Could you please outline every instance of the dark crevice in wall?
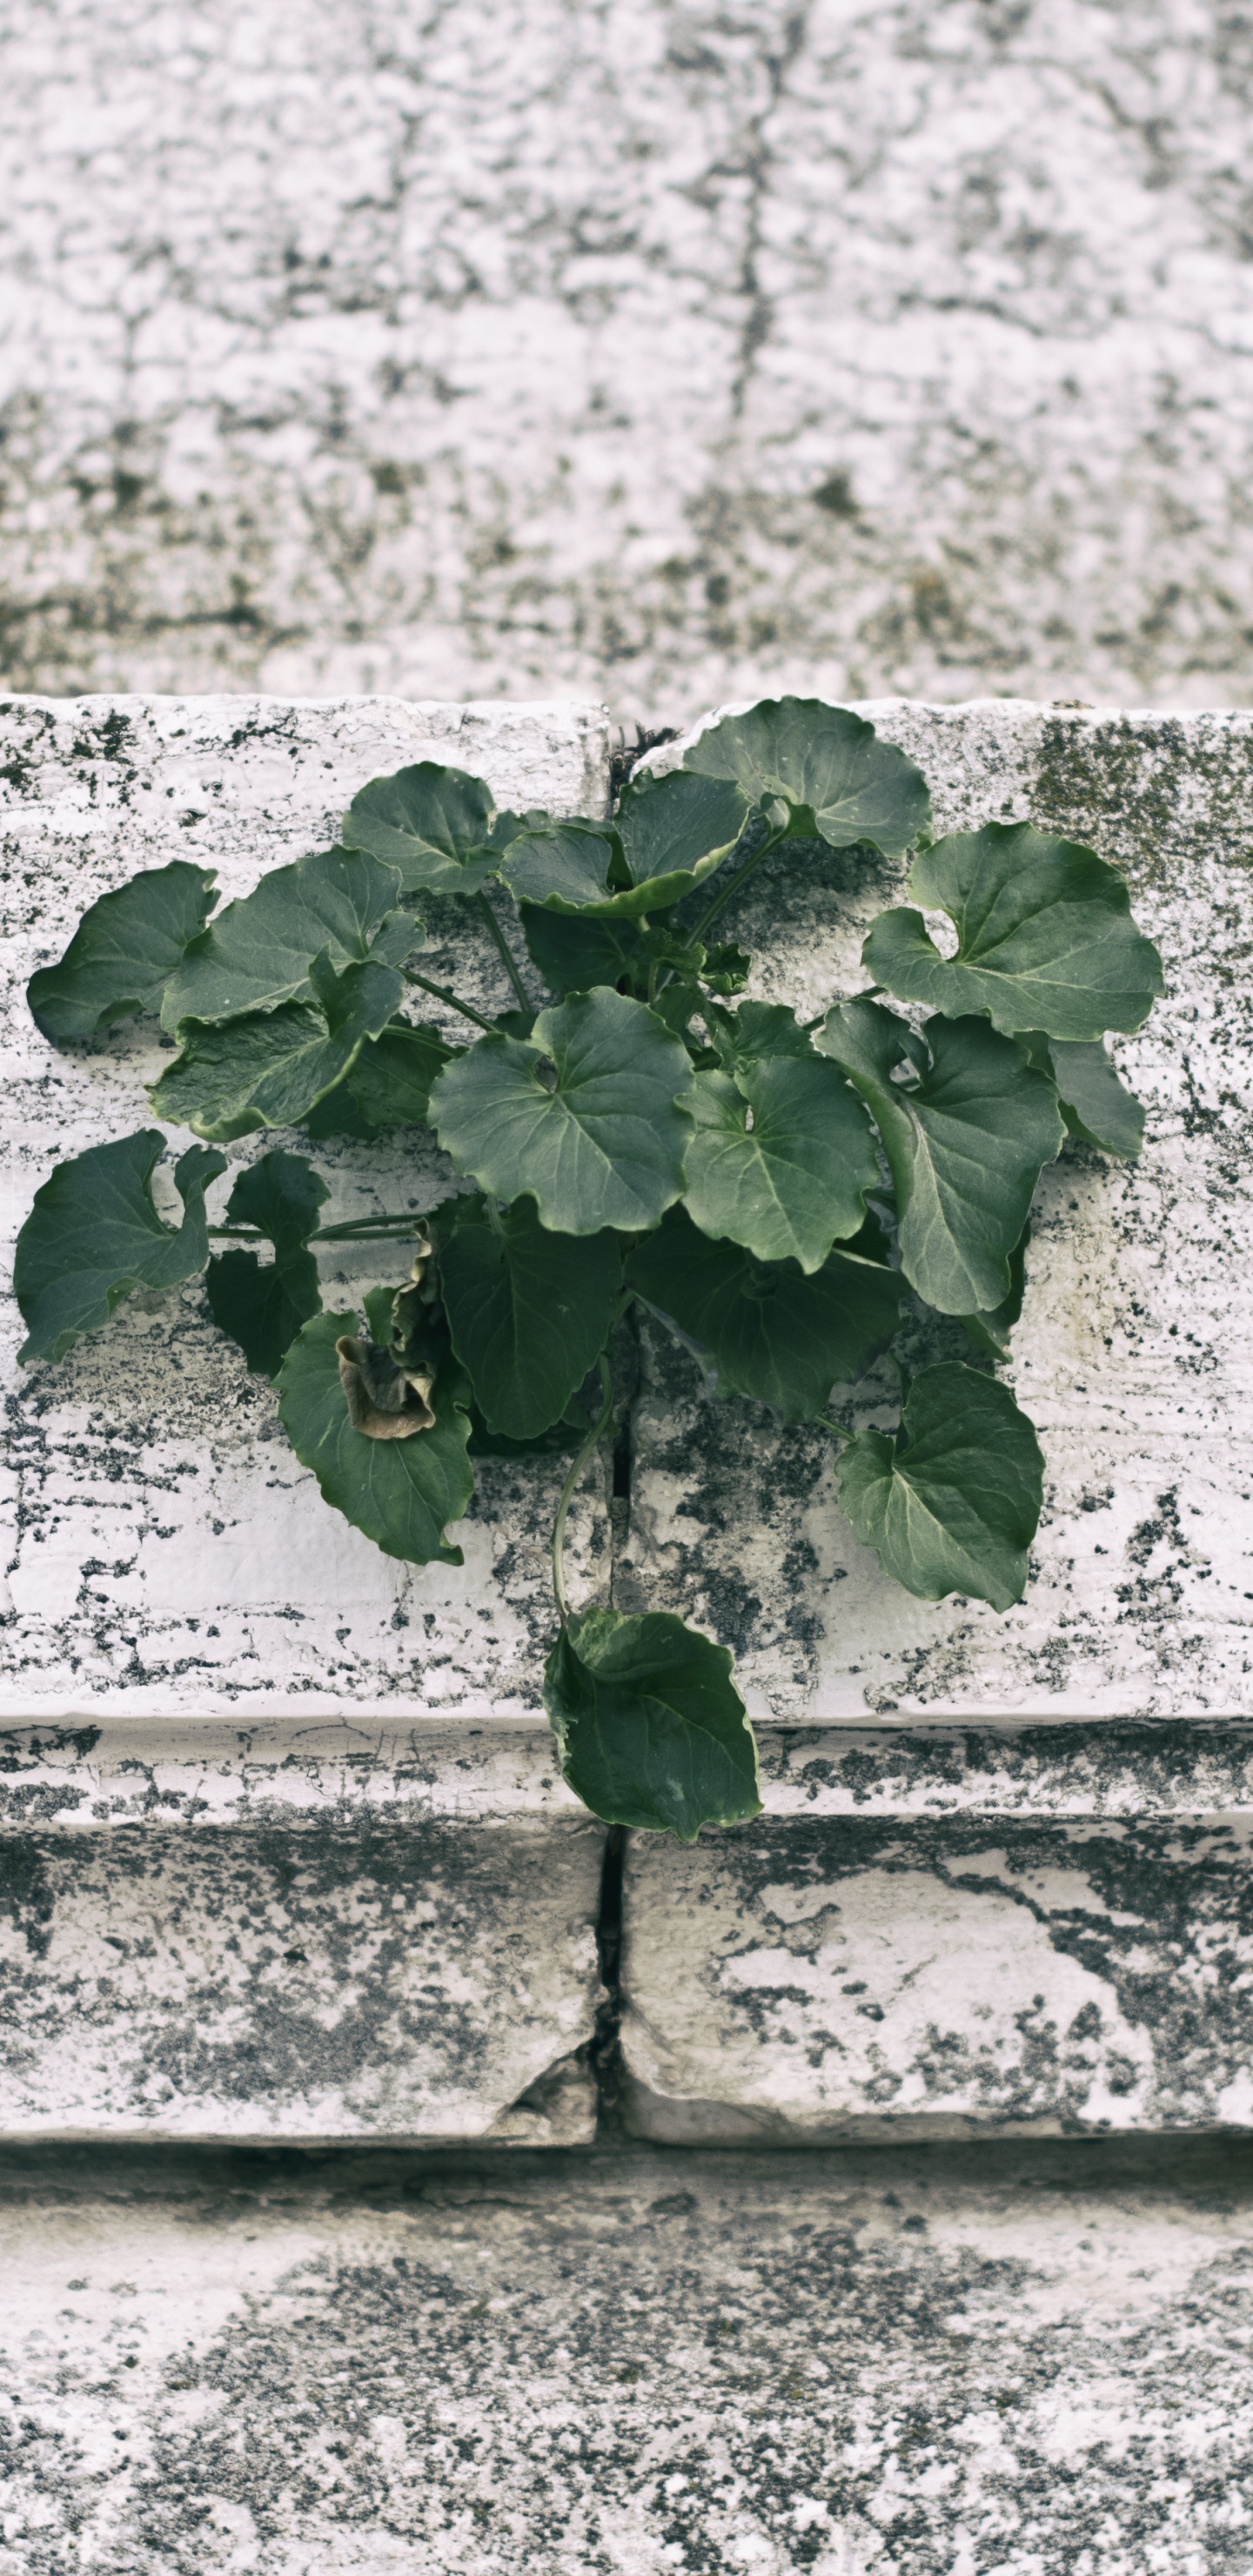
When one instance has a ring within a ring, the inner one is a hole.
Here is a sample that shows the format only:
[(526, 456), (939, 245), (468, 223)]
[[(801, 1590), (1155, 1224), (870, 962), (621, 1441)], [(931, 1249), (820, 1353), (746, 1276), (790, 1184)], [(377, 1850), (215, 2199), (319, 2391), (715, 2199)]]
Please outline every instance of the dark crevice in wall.
[(597, 1926), (597, 1940), (600, 1974), (605, 1996), (596, 2016), (592, 2056), (599, 2097), (598, 2132), (613, 2131), (620, 2088), (621, 1959), (623, 1916), (623, 1879), (627, 1829), (617, 1824), (608, 1828), (602, 1869)]

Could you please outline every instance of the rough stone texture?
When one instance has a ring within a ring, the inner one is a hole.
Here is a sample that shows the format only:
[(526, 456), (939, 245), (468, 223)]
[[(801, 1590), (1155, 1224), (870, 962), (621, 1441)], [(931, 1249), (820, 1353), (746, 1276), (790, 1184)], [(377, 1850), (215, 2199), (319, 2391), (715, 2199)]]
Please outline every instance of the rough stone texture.
[(1027, 2128), (1072, 2133), (1253, 2125), (1253, 1737), (1248, 1729), (1115, 1726), (1088, 1734), (1066, 1728), (908, 1735), (890, 1742), (833, 1729), (767, 1739), (764, 1818), (684, 1850), (653, 1836), (631, 1836), (624, 1870), (623, 2036), (629, 2124), (662, 2140), (926, 2136)]
[(4, 1989), (0, 2134), (192, 2139), (490, 2138), (511, 2144), (576, 2143), (593, 2135), (597, 2093), (589, 2059), (599, 1992), (595, 1932), (604, 1834), (556, 1779), (549, 1749), (530, 1732), (355, 1731), (332, 1724), (242, 1729), (111, 1722), (98, 1729), (0, 1735), (0, 1980)]
[(7, 2163), (0, 2213), (6, 2295), (0, 2327), (0, 2571), (10, 2576), (444, 2576), (1131, 2576), (1246, 2576), (1253, 2501), (1248, 2348), (1253, 2219), (1247, 2160), (1212, 2146), (1162, 2162), (1092, 2149), (735, 2159), (661, 2152), (456, 2168), (224, 2157), (136, 2172), (102, 2157)]
[[(480, 1461), (477, 1493), (461, 1532), (464, 1568), (411, 1569), (386, 1558), (324, 1505), (279, 1428), (275, 1395), (210, 1324), (199, 1282), (146, 1310), (135, 1300), (54, 1370), (16, 1368), (17, 1316), (9, 1303), (3, 1624), (0, 1630), (0, 1707), (17, 1716), (106, 1705), (197, 1712), (241, 1703), (329, 1710), (404, 1701), (427, 1710), (535, 1707), (542, 1648), (553, 1626), (547, 1548), (561, 1462)], [(152, 1122), (143, 1087), (164, 1062), (149, 1020), (92, 1049), (55, 1050), (35, 1030), (23, 994), (31, 969), (59, 954), (84, 905), (141, 867), (190, 856), (217, 867), (225, 895), (247, 891), (266, 869), (332, 840), (346, 802), (367, 777), (428, 756), (486, 775), (502, 803), (602, 811), (607, 783), (607, 726), (601, 709), (574, 705), (412, 706), (384, 699), (332, 704), (220, 699), (18, 704), (0, 712), (0, 815), (6, 932), (0, 1044), (4, 1264), (37, 1185), (64, 1155)], [(332, 1143), (313, 1157), (333, 1186), (327, 1219), (385, 1207), (422, 1209), (447, 1192), (452, 1175), (428, 1131), (401, 1131), (368, 1157)], [(448, 906), (429, 905), (430, 972), (499, 1009), (511, 998), (494, 954), (468, 957)], [(584, 1588), (605, 1579), (609, 1526), (594, 1472), (573, 1513), (573, 1565)], [(324, 1297), (350, 1304), (380, 1273), (345, 1264), (326, 1261)], [(232, 1165), (255, 1158), (264, 1138), (229, 1149)], [(210, 1197), (215, 1215), (232, 1182), (228, 1172)]]
[(708, 696), (770, 682), (958, 697), (980, 688), (1201, 703), (1249, 689), (1251, 328), (1247, 132), (1253, 69), (1248, 13), (1187, 0), (814, 0), (722, 10), (711, 0), (460, 0), (456, 11), (296, 0), (276, 13), (238, 1), (32, 0), (4, 29), (3, 174), (5, 671), (21, 687), (395, 688), (420, 694), (609, 688), (619, 713), (685, 721)]
[[(1008, 1376), (1039, 1430), (1047, 1461), (1045, 1512), (1024, 1604), (1005, 1616), (956, 1598), (935, 1606), (905, 1597), (856, 1543), (835, 1502), (832, 1444), (807, 1427), (781, 1431), (767, 1409), (708, 1402), (693, 1361), (647, 1332), (645, 1388), (636, 1416), (631, 1535), (614, 1575), (621, 1608), (669, 1605), (695, 1617), (735, 1649), (754, 1712), (777, 1721), (943, 1712), (1121, 1714), (1247, 1711), (1253, 1707), (1253, 1527), (1247, 1354), (1253, 1329), (1250, 1000), (1253, 718), (1070, 712), (985, 700), (960, 709), (872, 706), (879, 729), (918, 759), (932, 783), (939, 829), (1027, 817), (1089, 842), (1126, 869), (1138, 918), (1161, 943), (1169, 988), (1141, 1035), (1114, 1052), (1150, 1112), (1144, 1161), (1126, 1166), (1072, 1143), (1043, 1178), (1033, 1215), (1026, 1304)], [(765, 869), (722, 924), (759, 954), (753, 990), (813, 1013), (863, 982), (859, 945), (868, 919), (900, 896), (903, 870), (818, 851)], [(956, 1325), (918, 1336), (915, 1358), (973, 1355)], [(862, 1389), (861, 1419), (895, 1420), (894, 1381)], [(654, 758), (661, 768), (680, 758), (678, 743)]]

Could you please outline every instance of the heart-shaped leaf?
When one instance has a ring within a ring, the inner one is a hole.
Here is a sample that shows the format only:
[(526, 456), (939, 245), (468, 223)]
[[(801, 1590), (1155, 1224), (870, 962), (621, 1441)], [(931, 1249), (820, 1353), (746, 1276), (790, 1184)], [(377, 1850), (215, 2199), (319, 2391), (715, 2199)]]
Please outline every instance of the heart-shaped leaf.
[(336, 975), (324, 959), (313, 960), (310, 978), (316, 999), (218, 1025), (183, 1024), (183, 1050), (149, 1092), (156, 1114), (215, 1141), (226, 1141), (261, 1128), (297, 1125), (352, 1067), (366, 1039), (381, 1034), (406, 990), (399, 972), (368, 960)]
[(517, 898), (538, 905), (551, 904), (562, 910), (581, 910), (590, 905), (602, 910), (610, 908), (611, 875), (618, 853), (613, 837), (592, 825), (578, 820), (551, 824), (542, 831), (525, 831), (514, 839), (499, 864), (502, 878)]
[(174, 1176), (185, 1210), (182, 1226), (173, 1230), (158, 1216), (150, 1180), (167, 1141), (158, 1131), (144, 1130), (59, 1164), (37, 1193), (17, 1242), (13, 1285), (29, 1335), (18, 1354), (21, 1361), (59, 1360), (79, 1336), (104, 1324), (124, 1296), (135, 1289), (161, 1290), (179, 1283), (205, 1268), (208, 1247), (203, 1194), (209, 1182), (225, 1169), (225, 1157), (193, 1146), (176, 1162)]
[(334, 849), (269, 872), (251, 895), (229, 905), (191, 945), (167, 987), (161, 1015), (164, 1028), (179, 1035), (185, 1022), (216, 1023), (307, 997), (313, 960), (325, 952), (337, 973), (367, 958), (384, 965), (399, 966), (419, 943), (423, 927), (412, 915), (395, 909), (400, 890), (399, 873), (364, 853)]
[(369, 782), (355, 797), (340, 827), (346, 847), (367, 851), (399, 870), (403, 891), (474, 894), (497, 869), (518, 816), (498, 817), (491, 791), (482, 779), (429, 760)]
[(958, 933), (958, 952), (947, 961), (934, 946), (919, 912), (903, 907), (878, 916), (863, 945), (863, 963), (877, 983), (904, 999), (925, 1003), (951, 1017), (986, 1011), (996, 1029), (1008, 1034), (1037, 1030), (1062, 1041), (1094, 1042), (1107, 1030), (1137, 1031), (1163, 987), (1160, 953), (1132, 921), (1127, 885), (1120, 873), (1089, 849), (1043, 833), (1027, 823), (947, 836), (914, 861), (908, 885), (918, 904), (947, 913)]
[(386, 1553), (407, 1562), (462, 1564), (462, 1550), (446, 1541), (446, 1526), (463, 1515), (473, 1490), (473, 1472), (467, 1456), (469, 1391), (457, 1369), (441, 1370), (433, 1391), (434, 1426), (414, 1437), (397, 1440), (372, 1439), (352, 1426), (340, 1373), (337, 1342), (357, 1336), (359, 1318), (353, 1313), (315, 1316), (296, 1337), (286, 1355), (279, 1378), (281, 1418), (298, 1458), (315, 1473), (324, 1498)]
[(1011, 1284), (1008, 1294), (997, 1308), (965, 1315), (960, 1319), (977, 1348), (1000, 1361), (1010, 1357), (1010, 1340), (1013, 1328), (1020, 1321), (1025, 1291), (1025, 1258), (1031, 1230), (1028, 1224), (1009, 1258)]
[(981, 1598), (1003, 1611), (1021, 1598), (1026, 1585), (1028, 1548), (1038, 1526), (1042, 1497), (1043, 1459), (1034, 1428), (1005, 1387), (958, 1362), (924, 1368), (910, 1385), (898, 1433), (864, 1432), (844, 1451), (837, 1468), (840, 1501), (859, 1540), (875, 1550), (885, 1571), (918, 1597), (934, 1601), (954, 1592)]
[(1053, 1082), (1030, 1065), (1023, 1047), (991, 1030), (985, 1018), (933, 1019), (921, 1038), (881, 1005), (860, 998), (832, 1009), (815, 1044), (842, 1066), (875, 1116), (895, 1183), (902, 1268), (924, 1299), (943, 1312), (961, 1316), (997, 1308), (1011, 1291), (1010, 1256), (1022, 1233), (1040, 1170), (1059, 1151), (1064, 1131)]
[(126, 1018), (159, 1009), (166, 982), (179, 965), (188, 944), (200, 934), (216, 900), (214, 873), (176, 860), (159, 869), (142, 872), (88, 908), (59, 964), (39, 970), (28, 982), (27, 999), (42, 1034), (57, 1043), (90, 1040)]
[(731, 1679), (732, 1655), (686, 1627), (676, 1615), (658, 1612), (629, 1617), (595, 1606), (565, 1627), (545, 1666), (545, 1703), (559, 1746), (563, 1775), (592, 1812), (608, 1822), (673, 1833), (682, 1842), (693, 1842), (703, 1823), (730, 1825), (760, 1813), (757, 1748), (742, 1700)]
[(460, 1051), (448, 1045), (433, 1028), (421, 1023), (392, 1022), (378, 1037), (365, 1040), (347, 1078), (347, 1089), (373, 1130), (393, 1125), (426, 1123), (431, 1086), (437, 1074)]
[(766, 1262), (795, 1258), (806, 1274), (820, 1269), (836, 1240), (855, 1235), (863, 1220), (865, 1191), (879, 1178), (874, 1138), (863, 1107), (839, 1072), (810, 1054), (805, 1057), (782, 1056), (746, 1063), (734, 1078), (721, 1072), (699, 1072), (692, 1084), (696, 1131), (686, 1155), (686, 1206), (696, 1225), (710, 1237), (728, 1237)]
[(602, 988), (541, 1012), (528, 1042), (492, 1033), (444, 1068), (431, 1089), (431, 1121), (455, 1165), (497, 1199), (534, 1196), (542, 1224), (557, 1233), (587, 1236), (610, 1226), (630, 1232), (650, 1227), (683, 1191), (683, 1150), (690, 1136), (690, 1061), (685, 1048), (642, 1003)]
[(274, 1248), (274, 1262), (263, 1268), (254, 1252), (237, 1247), (209, 1260), (205, 1290), (215, 1322), (242, 1347), (249, 1368), (274, 1379), (290, 1342), (304, 1323), (321, 1309), (321, 1295), (316, 1259), (307, 1247), (328, 1194), (326, 1185), (304, 1157), (272, 1150), (238, 1175), (225, 1210), (226, 1223), (255, 1226)]
[(658, 781), (647, 777), (626, 787), (612, 825), (601, 828), (582, 823), (554, 825), (543, 835), (525, 835), (511, 844), (501, 873), (518, 898), (559, 911), (592, 909), (601, 918), (633, 919), (670, 908), (705, 880), (732, 852), (749, 818), (749, 803), (734, 781), (679, 772)]
[(735, 780), (754, 806), (779, 798), (811, 820), (817, 834), (837, 849), (865, 841), (891, 857), (899, 857), (915, 843), (929, 821), (930, 795), (921, 773), (898, 748), (878, 739), (873, 725), (849, 711), (819, 701), (784, 698), (726, 718), (703, 732), (684, 755), (684, 768), (704, 775)]
[(653, 960), (637, 923), (588, 911), (564, 912), (526, 901), (519, 905), (523, 934), (530, 956), (551, 989), (560, 994), (589, 990), (598, 985), (616, 986), (627, 979), (643, 993)]
[(1070, 1133), (1110, 1154), (1136, 1159), (1142, 1151), (1145, 1117), (1143, 1105), (1122, 1083), (1102, 1043), (1082, 1044), (1048, 1039), (1034, 1031), (1022, 1038), (1034, 1064), (1051, 1073), (1057, 1087), (1063, 1117)]
[(480, 1199), (455, 1202), (455, 1225), (441, 1249), (438, 1272), (454, 1350), (466, 1368), (488, 1429), (519, 1441), (534, 1437), (557, 1421), (604, 1347), (621, 1278), (621, 1247), (614, 1233), (575, 1237), (554, 1234), (540, 1225), (532, 1202), (526, 1199), (492, 1219)]
[(704, 1238), (681, 1207), (668, 1211), (657, 1231), (639, 1240), (627, 1260), (626, 1282), (715, 1363), (719, 1393), (741, 1395), (772, 1405), (788, 1421), (811, 1417), (822, 1409), (835, 1383), (858, 1379), (888, 1345), (900, 1324), (903, 1290), (900, 1274), (848, 1250), (834, 1250), (819, 1270), (807, 1277), (794, 1261), (764, 1264), (736, 1245)]

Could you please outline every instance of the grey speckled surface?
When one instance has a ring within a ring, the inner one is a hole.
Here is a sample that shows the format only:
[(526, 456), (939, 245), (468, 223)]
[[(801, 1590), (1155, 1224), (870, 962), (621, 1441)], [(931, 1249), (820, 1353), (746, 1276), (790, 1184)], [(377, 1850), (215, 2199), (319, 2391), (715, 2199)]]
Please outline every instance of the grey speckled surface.
[(959, 697), (984, 688), (1200, 703), (1248, 696), (1253, 328), (1246, 163), (1253, 53), (1247, 12), (1176, 0), (828, 0), (723, 9), (712, 0), (459, 0), (456, 9), (404, 0), (291, 0), (279, 11), (232, 0), (33, 0), (6, 16), (1, 93), (5, 614), (0, 669), (21, 687), (375, 689), (468, 696), (567, 687), (612, 695), (616, 714), (683, 721), (712, 695), (771, 683)]
[(1247, 2153), (1211, 2143), (1138, 2157), (1091, 2148), (736, 2158), (646, 2150), (495, 2165), (375, 2166), (261, 2156), (121, 2169), (106, 2157), (4, 2163), (0, 2216), (6, 2294), (0, 2328), (0, 2571), (10, 2576), (552, 2576), (1197, 2576), (1246, 2576), (1253, 2559), (1253, 2422), (1248, 2377), (1253, 2185)]
[(357, 1730), (330, 1725), (166, 1728), (138, 1721), (83, 1730), (0, 1734), (0, 2135), (213, 2139), (472, 2139), (573, 2144), (594, 2134), (597, 2098), (590, 2058), (600, 1997), (596, 1934), (604, 1833), (559, 1782), (546, 1737), (519, 1731)]

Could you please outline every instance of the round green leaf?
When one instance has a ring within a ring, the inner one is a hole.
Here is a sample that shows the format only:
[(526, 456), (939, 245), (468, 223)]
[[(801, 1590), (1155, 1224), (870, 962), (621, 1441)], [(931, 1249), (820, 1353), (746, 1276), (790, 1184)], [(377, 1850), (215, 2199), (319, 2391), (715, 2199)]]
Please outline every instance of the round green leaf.
[(887, 912), (872, 924), (863, 947), (863, 963), (878, 984), (907, 1000), (921, 1002), (952, 1017), (985, 1010), (996, 1029), (1008, 1034), (1037, 1030), (1059, 1040), (1093, 1042), (1107, 1030), (1137, 1031), (1164, 988), (1159, 952), (1132, 921), (1127, 887), (1122, 875), (1088, 848), (1042, 833), (1027, 823), (947, 836), (914, 862), (908, 882), (918, 904), (947, 913), (959, 933), (957, 952), (950, 960), (939, 955), (918, 912), (906, 907)]
[(757, 1748), (741, 1697), (731, 1679), (732, 1656), (666, 1612), (630, 1617), (596, 1606), (570, 1622), (547, 1659), (544, 1700), (559, 1746), (563, 1775), (592, 1812), (608, 1822), (673, 1833), (682, 1842), (693, 1842), (703, 1823), (730, 1825), (760, 1813)]
[(60, 963), (38, 971), (27, 985), (27, 999), (42, 1033), (56, 1043), (89, 1040), (131, 1015), (158, 1010), (167, 980), (179, 965), (187, 946), (201, 931), (216, 899), (214, 873), (177, 860), (162, 868), (143, 872), (87, 909)]
[(348, 1074), (347, 1087), (355, 1103), (373, 1128), (424, 1123), (428, 1116), (431, 1086), (438, 1071), (458, 1053), (433, 1028), (421, 1023), (392, 1022), (376, 1038), (366, 1039)]
[(1034, 1032), (1023, 1038), (1035, 1063), (1052, 1073), (1068, 1132), (1108, 1153), (1134, 1159), (1142, 1152), (1145, 1118), (1143, 1106), (1121, 1081), (1102, 1043), (1082, 1044), (1047, 1039)]
[(462, 1564), (462, 1550), (447, 1543), (445, 1526), (463, 1515), (473, 1490), (473, 1472), (465, 1450), (469, 1435), (468, 1395), (457, 1371), (441, 1371), (431, 1399), (436, 1418), (434, 1429), (403, 1440), (375, 1440), (351, 1426), (339, 1373), (335, 1343), (359, 1330), (356, 1313), (314, 1316), (290, 1345), (279, 1376), (281, 1418), (298, 1459), (315, 1473), (324, 1498), (386, 1553), (407, 1562)]
[(518, 899), (541, 905), (551, 903), (563, 909), (581, 910), (590, 905), (606, 909), (612, 868), (616, 854), (613, 841), (590, 824), (574, 821), (553, 824), (541, 831), (527, 831), (514, 838), (500, 863), (501, 877)]
[(794, 1261), (763, 1264), (734, 1243), (706, 1239), (680, 1207), (668, 1211), (657, 1231), (641, 1239), (628, 1257), (626, 1282), (715, 1363), (719, 1392), (745, 1396), (774, 1406), (788, 1421), (812, 1417), (826, 1403), (834, 1384), (859, 1378), (890, 1342), (900, 1323), (903, 1290), (900, 1274), (850, 1251), (834, 1250), (816, 1273), (806, 1276)]
[(158, 1131), (146, 1130), (89, 1151), (57, 1167), (37, 1193), (16, 1245), (14, 1286), (28, 1336), (19, 1353), (21, 1361), (59, 1360), (80, 1335), (105, 1323), (122, 1297), (136, 1288), (166, 1289), (204, 1269), (208, 1250), (204, 1200), (207, 1184), (226, 1168), (223, 1156), (193, 1147), (175, 1165), (175, 1180), (186, 1208), (182, 1225), (174, 1231), (159, 1217), (152, 1195), (151, 1177), (167, 1141)]
[(156, 1114), (213, 1140), (226, 1141), (264, 1127), (297, 1125), (354, 1065), (366, 1040), (381, 1033), (406, 991), (401, 975), (370, 960), (337, 976), (316, 959), (310, 973), (318, 998), (308, 1003), (296, 1002), (220, 1024), (183, 1023), (183, 1050), (149, 1092)]
[(896, 1435), (865, 1431), (844, 1451), (837, 1468), (840, 1501), (859, 1540), (875, 1550), (885, 1571), (920, 1598), (936, 1600), (955, 1592), (981, 1598), (1003, 1611), (1021, 1598), (1026, 1585), (1028, 1550), (1040, 1518), (1044, 1461), (1033, 1426), (1005, 1387), (959, 1362), (927, 1367), (912, 1381)]
[(431, 1121), (456, 1166), (499, 1200), (533, 1195), (543, 1225), (558, 1233), (587, 1236), (611, 1226), (628, 1231), (649, 1228), (682, 1193), (682, 1155), (690, 1134), (690, 1062), (685, 1048), (642, 1003), (599, 988), (540, 1013), (529, 1042), (492, 1033), (442, 1070), (431, 1090)]
[(807, 1274), (820, 1269), (836, 1240), (855, 1234), (864, 1219), (864, 1194), (879, 1178), (871, 1125), (859, 1100), (835, 1067), (809, 1057), (782, 1056), (749, 1064), (735, 1079), (721, 1072), (697, 1073), (692, 1090), (697, 1129), (686, 1154), (686, 1205), (695, 1224), (710, 1237), (728, 1237), (767, 1262), (795, 1258)]
[(163, 1027), (177, 1035), (185, 1022), (216, 1023), (308, 995), (312, 961), (324, 952), (337, 973), (369, 957), (384, 965), (400, 965), (418, 944), (423, 926), (412, 915), (395, 909), (400, 891), (399, 872), (365, 854), (336, 848), (268, 873), (250, 896), (229, 905), (191, 945), (167, 988), (161, 1014)]
[(849, 711), (815, 700), (786, 699), (763, 702), (743, 714), (730, 716), (703, 732), (683, 756), (686, 770), (736, 781), (753, 805), (780, 798), (811, 816), (818, 835), (837, 848), (867, 841), (890, 857), (902, 856), (928, 824), (930, 795), (921, 773), (898, 748), (879, 740), (872, 725)]
[(454, 1350), (466, 1368), (488, 1429), (518, 1441), (533, 1438), (556, 1422), (603, 1350), (621, 1277), (621, 1247), (613, 1233), (576, 1237), (554, 1234), (540, 1225), (532, 1202), (524, 1199), (491, 1222), (481, 1202), (469, 1202), (439, 1254), (440, 1285)]
[(815, 1043), (841, 1065), (875, 1116), (895, 1183), (902, 1270), (921, 1296), (942, 1312), (961, 1316), (999, 1308), (1011, 1289), (1010, 1257), (1020, 1238), (1041, 1168), (1059, 1152), (1064, 1130), (1053, 1082), (1029, 1064), (1023, 1046), (993, 1032), (984, 1017), (930, 1020), (921, 1038), (881, 1005), (861, 999), (834, 1007)]
[(356, 795), (342, 823), (342, 838), (348, 848), (367, 851), (399, 870), (403, 891), (474, 894), (499, 867), (501, 852), (492, 842), (495, 809), (491, 791), (481, 779), (428, 760), (370, 782)]
[(321, 1309), (321, 1293), (316, 1258), (306, 1249), (328, 1195), (327, 1186), (303, 1156), (272, 1150), (238, 1174), (224, 1212), (228, 1224), (254, 1225), (273, 1247), (275, 1259), (263, 1268), (254, 1252), (238, 1246), (209, 1260), (205, 1291), (215, 1321), (242, 1349), (250, 1369), (275, 1378), (287, 1348), (302, 1324)]

